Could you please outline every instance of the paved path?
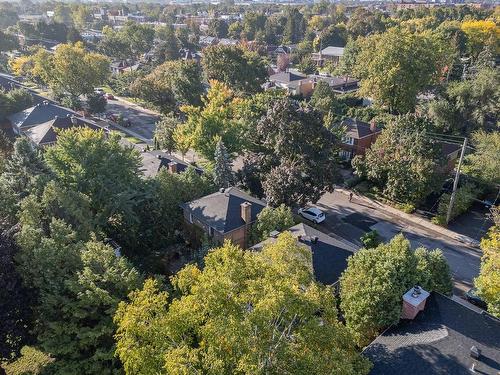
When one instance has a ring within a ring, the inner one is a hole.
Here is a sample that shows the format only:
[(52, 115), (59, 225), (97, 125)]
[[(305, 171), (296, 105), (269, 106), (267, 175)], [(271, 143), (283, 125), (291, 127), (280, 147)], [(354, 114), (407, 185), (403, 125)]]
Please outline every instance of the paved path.
[(453, 275), (454, 285), (454, 293), (460, 295), (473, 286), (473, 279), (479, 274), (481, 251), (477, 248), (461, 242), (456, 239), (418, 224), (399, 214), (385, 210), (382, 205), (369, 203), (355, 195), (350, 203), (347, 195), (337, 190), (333, 193), (327, 193), (320, 200), (317, 205), (327, 212), (327, 219), (322, 225), (326, 233), (333, 232), (360, 246), (359, 238), (365, 233), (374, 229), (380, 234), (384, 241), (390, 240), (395, 234), (402, 233), (410, 240), (413, 248), (424, 246), (431, 249), (440, 248), (446, 257)]

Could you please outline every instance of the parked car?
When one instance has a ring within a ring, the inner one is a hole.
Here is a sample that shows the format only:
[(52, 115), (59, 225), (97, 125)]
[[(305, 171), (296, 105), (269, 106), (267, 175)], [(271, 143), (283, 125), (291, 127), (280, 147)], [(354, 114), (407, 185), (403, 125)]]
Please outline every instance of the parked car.
[(477, 294), (477, 290), (476, 288), (472, 288), (464, 294), (467, 301), (481, 308), (486, 310), (487, 309), (487, 305), (485, 301)]
[(104, 97), (108, 100), (113, 100), (115, 99), (114, 95), (110, 93), (106, 93), (105, 95), (104, 93)]
[(298, 210), (299, 215), (300, 215), (306, 219), (318, 224), (324, 221), (325, 219), (325, 215), (322, 210), (316, 207), (311, 207), (307, 208), (302, 208)]

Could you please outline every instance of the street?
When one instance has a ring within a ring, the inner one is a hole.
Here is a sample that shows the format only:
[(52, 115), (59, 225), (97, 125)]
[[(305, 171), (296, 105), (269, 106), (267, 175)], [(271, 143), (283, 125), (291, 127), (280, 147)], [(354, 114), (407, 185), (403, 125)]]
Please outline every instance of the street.
[(150, 141), (151, 142), (154, 136), (155, 124), (160, 116), (153, 111), (143, 108), (138, 105), (131, 102), (117, 98), (114, 100), (109, 100), (106, 109), (107, 113), (119, 114), (122, 113), (123, 117), (129, 119), (131, 123), (131, 126), (127, 128)]
[(351, 203), (345, 194), (336, 191), (324, 195), (316, 205), (325, 211), (327, 219), (320, 225), (326, 233), (334, 233), (360, 246), (359, 238), (367, 231), (376, 230), (384, 241), (388, 241), (398, 233), (403, 233), (410, 241), (413, 249), (423, 245), (430, 249), (438, 248), (442, 250), (449, 264), (452, 273), (454, 285), (454, 294), (461, 295), (473, 286), (473, 278), (479, 274), (481, 251), (466, 245), (448, 237), (408, 221), (389, 213), (374, 205), (366, 203), (354, 195)]

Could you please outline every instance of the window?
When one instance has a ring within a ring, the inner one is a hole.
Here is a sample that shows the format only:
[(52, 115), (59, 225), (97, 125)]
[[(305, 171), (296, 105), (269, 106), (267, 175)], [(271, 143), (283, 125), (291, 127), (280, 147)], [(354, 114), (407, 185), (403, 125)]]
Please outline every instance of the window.
[(350, 151), (342, 150), (341, 150), (339, 154), (342, 159), (346, 160), (350, 160), (351, 158), (351, 153)]
[(342, 139), (342, 142), (349, 145), (353, 145), (354, 143), (354, 138), (348, 136), (344, 136)]

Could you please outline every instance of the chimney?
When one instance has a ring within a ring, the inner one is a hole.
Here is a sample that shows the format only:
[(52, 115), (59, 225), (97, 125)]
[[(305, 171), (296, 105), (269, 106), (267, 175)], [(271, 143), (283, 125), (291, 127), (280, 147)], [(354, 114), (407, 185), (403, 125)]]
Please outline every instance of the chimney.
[(429, 297), (430, 293), (424, 290), (419, 286), (416, 285), (403, 295), (403, 307), (401, 315), (401, 319), (414, 319), (420, 311), (424, 311), (426, 300)]
[(168, 162), (168, 169), (170, 173), (175, 174), (178, 172), (178, 163), (174, 162), (170, 162), (169, 164)]
[(377, 126), (375, 121), (373, 119), (370, 123), (370, 128), (371, 132), (376, 132), (377, 130)]
[(251, 220), (251, 206), (252, 206), (250, 202), (245, 202), (240, 205), (241, 209), (241, 217), (245, 222), (247, 225), (250, 224)]
[(277, 238), (279, 236), (280, 232), (276, 230), (272, 230), (274, 231), (270, 232), (269, 237), (273, 238)]
[(316, 244), (318, 241), (318, 237), (316, 236), (312, 236), (311, 239), (311, 243)]

